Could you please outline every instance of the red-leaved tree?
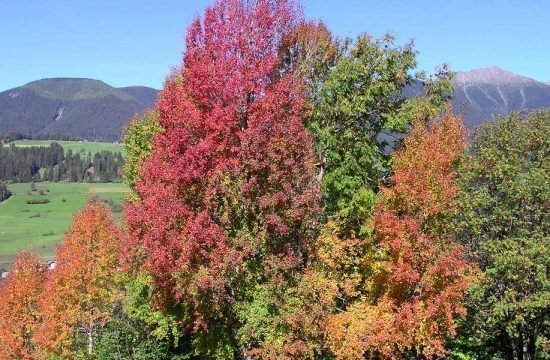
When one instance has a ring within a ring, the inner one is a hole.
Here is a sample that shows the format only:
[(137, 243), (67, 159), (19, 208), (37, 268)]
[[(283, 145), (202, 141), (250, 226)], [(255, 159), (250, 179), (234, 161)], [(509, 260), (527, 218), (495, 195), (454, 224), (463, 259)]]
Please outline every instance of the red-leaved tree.
[[(285, 73), (278, 55), (282, 41), (299, 18), (299, 11), (290, 0), (220, 0), (206, 10), (204, 17), (193, 22), (187, 33), (183, 65), (166, 82), (157, 103), (160, 124), (163, 130), (154, 137), (154, 151), (143, 165), (135, 188), (140, 200), (129, 206), (126, 215), (129, 233), (126, 239), (126, 258), (152, 275), (156, 286), (155, 300), (166, 309), (180, 308), (185, 324), (197, 334), (223, 324), (248, 321), (237, 314), (253, 302), (260, 286), (271, 294), (288, 281), (287, 274), (303, 267), (309, 243), (313, 237), (318, 213), (319, 187), (315, 177), (312, 143), (302, 124), (308, 110), (304, 95), (304, 85), (290, 73)], [(262, 339), (246, 339), (247, 346), (255, 347)]]
[(41, 264), (36, 256), (25, 252), (18, 254), (13, 268), (4, 282), (0, 282), (0, 359), (35, 359), (35, 349), (32, 338), (41, 318), (39, 307), (39, 301), (44, 286), (45, 276), (45, 267)]

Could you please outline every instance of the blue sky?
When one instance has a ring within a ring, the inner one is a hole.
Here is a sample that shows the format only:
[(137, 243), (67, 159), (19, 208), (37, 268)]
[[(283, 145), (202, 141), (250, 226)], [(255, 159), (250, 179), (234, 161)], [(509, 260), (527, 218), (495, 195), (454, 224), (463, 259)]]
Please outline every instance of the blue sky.
[[(49, 77), (86, 77), (102, 80), (114, 86), (144, 85), (159, 88), (172, 67), (180, 63), (184, 44), (185, 29), (194, 16), (200, 14), (210, 1), (204, 0), (0, 0), (0, 91), (15, 87), (37, 79)], [(460, 71), (494, 65), (543, 81), (550, 81), (550, 0), (355, 0), (304, 0), (305, 17), (323, 19), (337, 36), (341, 37), (367, 33), (378, 36), (390, 31), (396, 34), (400, 43), (413, 39), (419, 54), (419, 69), (430, 70), (442, 62), (450, 63), (453, 70)]]

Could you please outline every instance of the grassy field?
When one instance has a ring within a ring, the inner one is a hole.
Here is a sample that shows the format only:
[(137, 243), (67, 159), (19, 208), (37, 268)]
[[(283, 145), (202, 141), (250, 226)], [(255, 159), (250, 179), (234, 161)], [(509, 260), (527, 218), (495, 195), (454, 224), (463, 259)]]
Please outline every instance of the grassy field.
[(7, 144), (4, 146), (10, 146), (10, 144), (14, 144), (19, 147), (48, 146), (53, 142), (60, 144), (66, 152), (70, 149), (75, 153), (80, 153), (87, 154), (91, 152), (92, 156), (96, 153), (104, 150), (108, 151), (125, 153), (121, 144), (97, 142), (85, 141), (82, 142), (78, 141), (63, 141), (41, 140), (19, 140)]
[[(79, 183), (36, 183), (36, 191), (31, 192), (31, 185), (27, 183), (7, 185), (14, 195), (6, 201), (0, 203), (0, 268), (9, 268), (17, 252), (25, 248), (36, 253), (45, 260), (54, 259), (55, 247), (63, 237), (66, 230), (71, 223), (73, 214), (79, 211), (90, 196), (96, 196), (106, 200), (112, 200), (115, 216), (120, 217), (124, 195), (129, 191), (125, 185), (113, 183), (103, 184)], [(27, 201), (46, 198), (50, 201), (45, 204), (28, 204)]]

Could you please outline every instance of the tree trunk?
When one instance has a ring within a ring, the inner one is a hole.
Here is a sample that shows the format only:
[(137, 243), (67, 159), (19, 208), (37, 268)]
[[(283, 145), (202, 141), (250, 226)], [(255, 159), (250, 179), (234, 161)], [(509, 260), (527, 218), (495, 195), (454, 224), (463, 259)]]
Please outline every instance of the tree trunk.
[(88, 355), (91, 356), (93, 352), (93, 320), (90, 320), (90, 322), (87, 334), (88, 336)]
[(518, 345), (516, 341), (515, 340), (512, 344), (513, 352), (513, 359), (516, 360), (520, 360), (519, 354), (518, 351)]
[(522, 344), (523, 360), (531, 360), (532, 358), (530, 352), (530, 338), (528, 334), (522, 333)]
[(325, 166), (327, 158), (326, 152), (320, 152), (319, 155), (319, 172), (317, 176), (317, 180), (320, 184), (322, 182), (324, 175), (325, 170)]

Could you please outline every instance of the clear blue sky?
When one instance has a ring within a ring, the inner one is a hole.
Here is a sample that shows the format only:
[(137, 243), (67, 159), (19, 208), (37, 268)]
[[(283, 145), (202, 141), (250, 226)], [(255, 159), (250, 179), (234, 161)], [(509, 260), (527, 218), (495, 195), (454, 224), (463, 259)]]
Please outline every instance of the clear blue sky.
[[(102, 80), (114, 86), (143, 85), (160, 88), (171, 67), (180, 64), (184, 43), (185, 29), (194, 16), (200, 14), (209, 1), (205, 0), (0, 0), (0, 91), (15, 87), (37, 79), (48, 77), (88, 77)], [(306, 18), (321, 18), (340, 37), (368, 33), (378, 37), (388, 31), (394, 32), (401, 43), (413, 38), (419, 53), (419, 68), (429, 71), (442, 62), (448, 62), (456, 72), (493, 65), (543, 81), (550, 81), (550, 0), (303, 0)]]

